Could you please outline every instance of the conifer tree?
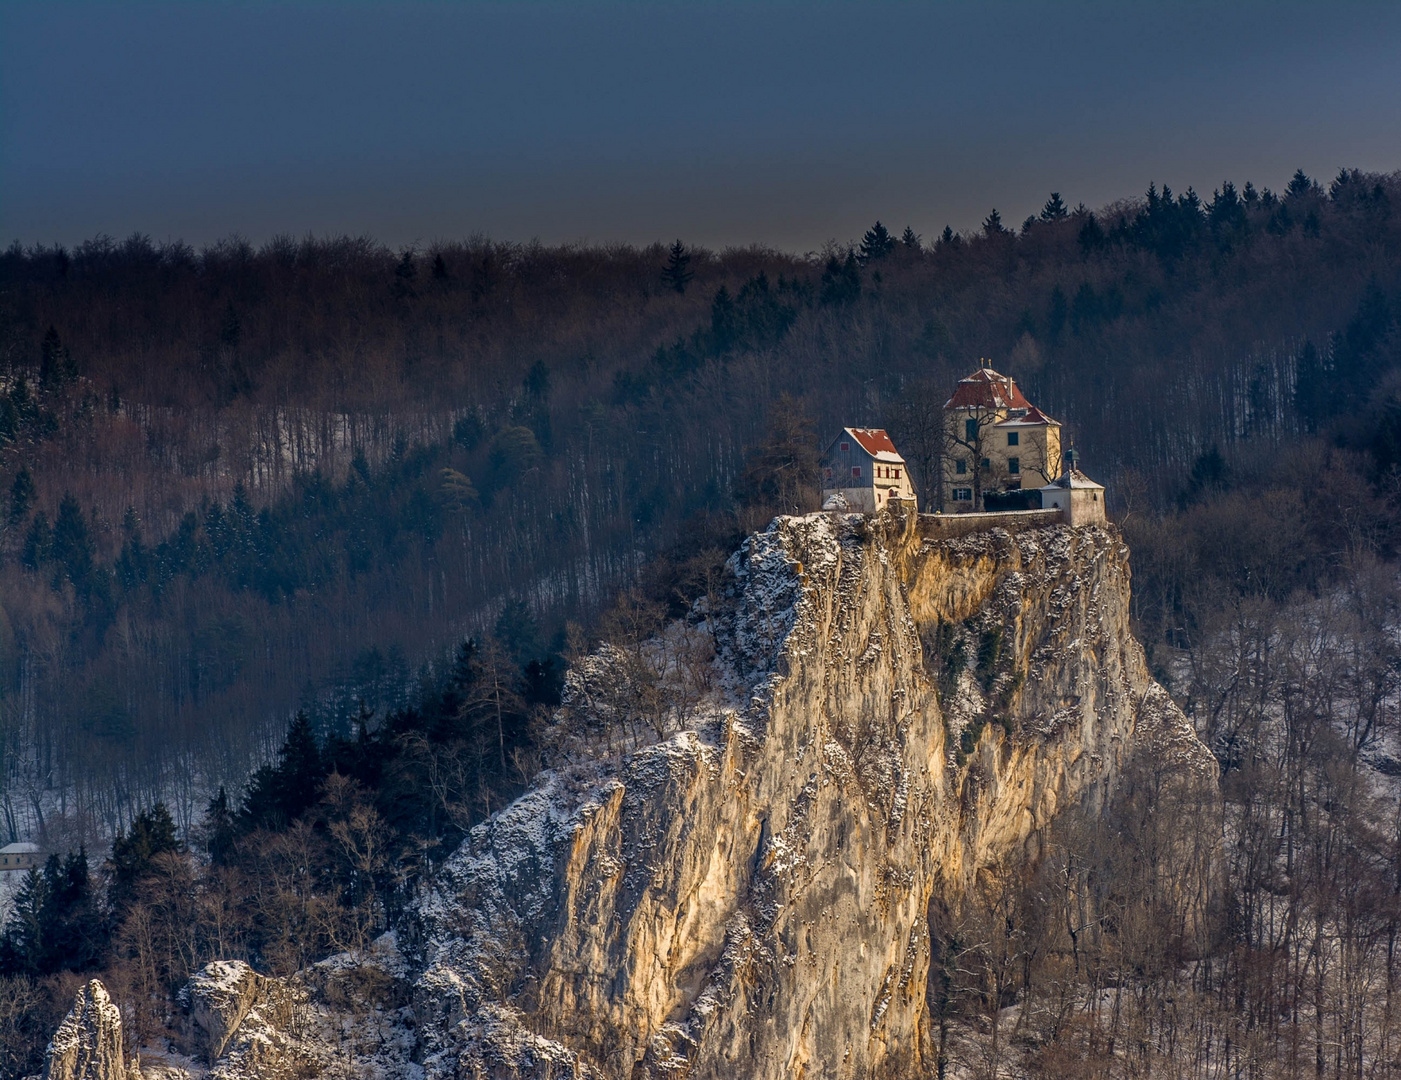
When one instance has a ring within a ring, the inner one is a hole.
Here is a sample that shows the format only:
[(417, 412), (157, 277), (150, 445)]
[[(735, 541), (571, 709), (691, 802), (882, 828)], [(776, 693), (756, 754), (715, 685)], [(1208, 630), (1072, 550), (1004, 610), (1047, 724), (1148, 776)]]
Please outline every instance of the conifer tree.
[(11, 526), (18, 524), (28, 513), (33, 504), (35, 496), (35, 485), (32, 475), (27, 468), (22, 466), (12, 482), (10, 493), (9, 519)]
[(1104, 231), (1095, 214), (1091, 212), (1086, 215), (1078, 234), (1078, 243), (1083, 253), (1089, 255), (1103, 247), (1106, 240)]
[(41, 868), (33, 867), (27, 871), (12, 903), (9, 915), (0, 934), (0, 975), (41, 975), (43, 940), (43, 913), (47, 902), (48, 890), (45, 874)]
[(1302, 168), (1296, 170), (1286, 189), (1286, 197), (1293, 199), (1308, 195), (1317, 189), (1315, 182), (1305, 174)]
[(183, 853), (184, 848), (165, 803), (157, 802), (147, 810), (138, 814), (127, 831), (114, 839), (107, 867), (109, 877), (108, 904), (114, 916), (119, 920), (135, 897), (139, 884), (153, 873), (159, 855)]
[(740, 332), (738, 314), (734, 301), (725, 286), (721, 286), (713, 299), (711, 313), (711, 348), (717, 355), (729, 352), (737, 342)]
[(215, 864), (223, 864), (232, 853), (236, 831), (236, 821), (225, 789), (222, 784), (207, 806), (202, 825), (203, 840), (206, 851)]
[(21, 564), (32, 572), (49, 561), (52, 556), (53, 534), (46, 515), (41, 509), (33, 518), (21, 552)]
[(692, 258), (679, 237), (669, 250), (668, 262), (662, 271), (662, 278), (665, 284), (679, 295), (684, 294), (694, 275), (690, 267)]
[(393, 294), (399, 298), (411, 297), (415, 295), (413, 284), (417, 274), (414, 249), (408, 248), (403, 253), (394, 271), (394, 281), (392, 289)]
[(283, 745), (279, 750), (277, 763), (262, 766), (251, 778), (240, 815), (245, 828), (283, 829), (317, 801), (321, 784), (326, 774), (321, 754), (307, 714), (300, 709), (294, 717)]
[(1069, 211), (1059, 192), (1052, 192), (1050, 197), (1042, 208), (1039, 217), (1042, 222), (1052, 222), (1066, 219), (1069, 215)]
[(51, 855), (42, 867), (29, 869), (16, 894), (0, 936), (0, 975), (46, 976), (62, 971), (89, 971), (101, 964), (106, 948), (105, 928), (94, 898), (86, 854), (82, 850), (65, 856)]
[(51, 392), (57, 390), (76, 376), (76, 368), (70, 351), (63, 345), (55, 327), (50, 325), (41, 343), (41, 359), (39, 375), (40, 389)]
[(989, 237), (1008, 235), (1008, 231), (1003, 224), (998, 210), (994, 208), (982, 223), (982, 228), (985, 235)]
[(901, 237), (901, 244), (908, 250), (913, 250), (917, 251), (921, 249), (921, 238), (919, 234), (915, 233), (911, 226), (907, 225)]
[(835, 255), (829, 257), (821, 281), (819, 299), (822, 304), (841, 306), (855, 301), (859, 297), (861, 289), (860, 273), (854, 253), (849, 251), (844, 262), (839, 262)]
[(873, 226), (864, 234), (860, 247), (860, 261), (862, 265), (884, 258), (894, 250), (896, 242), (882, 223), (878, 219)]
[(81, 593), (85, 592), (90, 582), (93, 566), (94, 546), (86, 521), (76, 499), (70, 492), (66, 492), (61, 502), (57, 519), (54, 526), (52, 544), (52, 556), (70, 583)]

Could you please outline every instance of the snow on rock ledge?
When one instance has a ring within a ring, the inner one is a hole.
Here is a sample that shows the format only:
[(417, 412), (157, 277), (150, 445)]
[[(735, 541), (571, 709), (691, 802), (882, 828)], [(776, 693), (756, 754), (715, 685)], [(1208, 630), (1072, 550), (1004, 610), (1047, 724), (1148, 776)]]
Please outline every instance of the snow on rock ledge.
[(78, 992), (73, 1007), (59, 1026), (47, 1050), (43, 1080), (128, 1080), (128, 1067), (123, 1057), (120, 1009), (111, 1001), (104, 984), (93, 978)]

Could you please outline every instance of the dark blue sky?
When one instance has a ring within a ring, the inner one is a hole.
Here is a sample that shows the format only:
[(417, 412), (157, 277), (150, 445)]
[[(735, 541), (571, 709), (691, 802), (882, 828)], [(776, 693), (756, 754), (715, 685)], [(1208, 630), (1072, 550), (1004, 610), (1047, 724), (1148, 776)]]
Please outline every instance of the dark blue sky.
[(1142, 191), (1151, 179), (1208, 193), (1225, 177), (1281, 188), (1298, 165), (1326, 180), (1342, 165), (1389, 171), (1401, 168), (1401, 5), (1350, 3), (790, 3), (35, 3), (0, 3), (0, 240), (72, 243), (101, 232), (204, 242), (236, 231), (257, 242), (277, 233), (368, 233), (394, 245), (484, 233), (496, 238), (643, 242), (679, 236), (708, 245), (760, 242), (800, 251), (856, 237), (875, 218), (923, 232), (973, 227), (994, 204), (1011, 224), (1037, 209), (1052, 188), (1089, 206)]

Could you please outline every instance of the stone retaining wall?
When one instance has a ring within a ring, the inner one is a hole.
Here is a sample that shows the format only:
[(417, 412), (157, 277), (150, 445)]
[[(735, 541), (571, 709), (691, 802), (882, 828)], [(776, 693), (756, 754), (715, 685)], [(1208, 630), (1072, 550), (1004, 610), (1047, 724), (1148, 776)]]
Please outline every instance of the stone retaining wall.
[(1031, 510), (969, 513), (963, 514), (919, 514), (918, 526), (921, 537), (932, 539), (948, 539), (997, 528), (1004, 528), (1013, 533), (1066, 523), (1065, 513), (1057, 508)]

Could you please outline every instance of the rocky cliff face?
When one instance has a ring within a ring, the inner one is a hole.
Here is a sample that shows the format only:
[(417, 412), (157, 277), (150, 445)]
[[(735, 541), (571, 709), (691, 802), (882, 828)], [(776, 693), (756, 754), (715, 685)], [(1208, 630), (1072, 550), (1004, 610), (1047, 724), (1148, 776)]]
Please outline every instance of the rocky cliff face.
[[(960, 892), (980, 867), (1019, 855), (1061, 809), (1104, 799), (1129, 756), (1145, 747), (1191, 784), (1214, 785), (1215, 765), (1167, 694), (1151, 680), (1128, 625), (1129, 553), (1112, 530), (1056, 527), (930, 541), (914, 521), (816, 515), (778, 520), (731, 558), (727, 589), (654, 642), (635, 650), (603, 649), (572, 671), (553, 764), (532, 791), (475, 831), (449, 861), (404, 928), (380, 945), (412, 1021), (413, 1037), (386, 1040), (355, 1057), (356, 1071), (434, 1077), (721, 1077), (868, 1076), (930, 1065), (930, 907)], [(241, 1044), (238, 1029), (260, 989), (216, 971), (197, 1028), (211, 1058)], [(303, 1062), (327, 1060), (324, 1031), (348, 1026), (332, 1018), (283, 1037)], [(277, 1061), (249, 1057), (215, 1063), (221, 1077), (274, 1075)], [(622, 729), (631, 741), (622, 748), (595, 733)], [(651, 702), (650, 724), (636, 725), (636, 702)]]
[(42, 1080), (128, 1080), (129, 1070), (123, 1055), (121, 1015), (100, 981), (91, 979), (77, 994), (73, 1007), (60, 1025), (48, 1048)]
[[(1128, 624), (1129, 552), (1110, 530), (1058, 527), (926, 542), (915, 523), (818, 515), (781, 521), (749, 539), (732, 561), (733, 596), (707, 613), (717, 652), (713, 686), (677, 735), (608, 766), (568, 764), (463, 844), (419, 913), (420, 977), (416, 1002), (428, 1076), (866, 1076), (928, 1060), (929, 904), (965, 884), (978, 867), (1014, 854), (1064, 806), (1103, 798), (1126, 757), (1145, 741), (1189, 776), (1212, 783), (1215, 765), (1167, 694), (1151, 680)], [(591, 681), (587, 665), (571, 681), (576, 707)]]

